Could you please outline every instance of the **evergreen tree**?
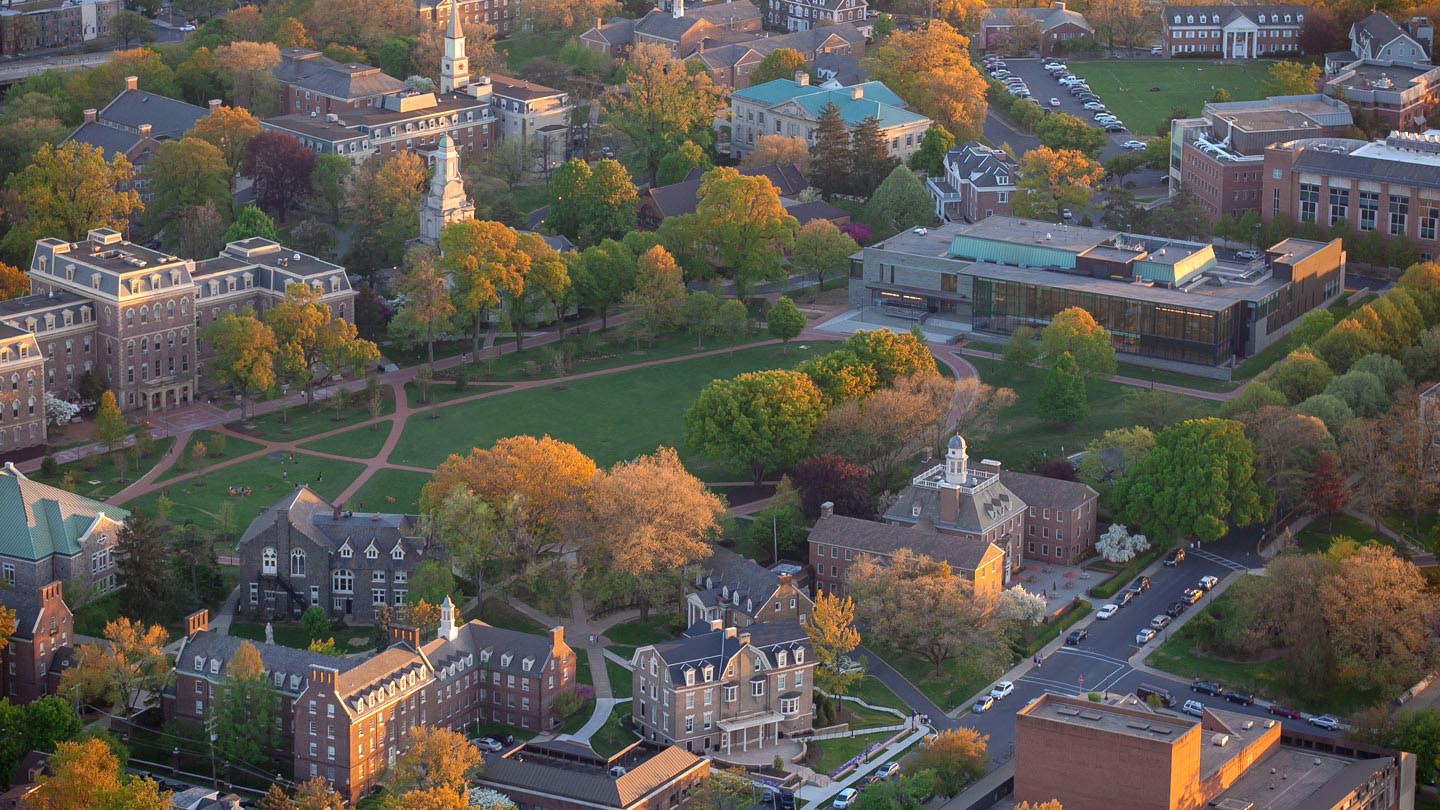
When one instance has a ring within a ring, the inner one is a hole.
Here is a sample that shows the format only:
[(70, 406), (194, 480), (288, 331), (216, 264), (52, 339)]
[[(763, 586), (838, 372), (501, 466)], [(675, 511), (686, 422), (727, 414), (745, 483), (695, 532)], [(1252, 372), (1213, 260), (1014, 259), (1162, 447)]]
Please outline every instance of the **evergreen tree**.
[(863, 197), (869, 197), (899, 162), (889, 155), (887, 142), (880, 130), (879, 121), (870, 115), (856, 127), (852, 137), (851, 164), (852, 192)]
[(117, 563), (121, 589), (120, 599), (126, 615), (152, 621), (162, 619), (167, 607), (167, 569), (164, 563), (168, 557), (164, 531), (160, 525), (143, 512), (137, 509), (125, 520), (117, 539)]
[(817, 121), (815, 141), (811, 149), (811, 184), (828, 197), (847, 189), (851, 168), (850, 136), (837, 106), (832, 102), (823, 107)]
[(209, 721), (216, 737), (215, 750), (227, 763), (254, 768), (266, 767), (271, 752), (279, 747), (280, 700), (273, 684), (265, 675), (259, 653), (251, 643), (242, 641), (227, 666), (225, 678), (211, 702)]
[(1084, 378), (1073, 356), (1066, 351), (1058, 359), (1047, 376), (1040, 394), (1040, 402), (1043, 419), (1052, 423), (1072, 425), (1084, 419), (1089, 410), (1088, 399)]

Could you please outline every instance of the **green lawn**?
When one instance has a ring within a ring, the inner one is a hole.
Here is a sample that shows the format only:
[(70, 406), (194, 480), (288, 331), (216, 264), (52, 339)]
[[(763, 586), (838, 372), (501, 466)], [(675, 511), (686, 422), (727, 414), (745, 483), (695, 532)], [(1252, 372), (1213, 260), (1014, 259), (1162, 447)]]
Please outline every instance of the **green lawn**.
[(893, 732), (881, 732), (868, 734), (859, 734), (849, 737), (838, 738), (809, 743), (811, 752), (819, 748), (818, 756), (812, 753), (808, 758), (808, 766), (818, 773), (828, 775), (854, 757), (860, 754), (872, 745), (885, 741)]
[(364, 503), (364, 510), (410, 514), (420, 514), (419, 499), (423, 486), (431, 480), (431, 476), (423, 473), (391, 469), (379, 469), (366, 481), (351, 499), (357, 509)]
[[(453, 381), (443, 380), (435, 381), (430, 388), (430, 396), (431, 402), (446, 402), (454, 399), (472, 396), (490, 391), (501, 390), (510, 386), (500, 385), (477, 384), (472, 381), (462, 390), (456, 388)], [(414, 381), (405, 384), (408, 404), (413, 408), (424, 407), (427, 403), (422, 404), (419, 387)]]
[(1131, 131), (1142, 136), (1152, 136), (1160, 123), (1170, 117), (1176, 108), (1183, 108), (1191, 116), (1199, 116), (1204, 105), (1219, 88), (1224, 88), (1234, 102), (1264, 98), (1263, 87), (1272, 61), (1257, 61), (1226, 65), (1191, 59), (1170, 60), (1109, 60), (1090, 62), (1066, 61), (1071, 71), (1086, 80), (1107, 107), (1124, 121)]
[(511, 193), (514, 206), (516, 211), (526, 215), (549, 204), (550, 199), (548, 186), (543, 184), (518, 186)]
[[(363, 627), (352, 627), (326, 634), (325, 638), (334, 637), (338, 654), (346, 654), (374, 649), (372, 628)], [(274, 623), (272, 627), (276, 645), (301, 649), (307, 649), (311, 640), (308, 632), (297, 623)], [(264, 623), (232, 622), (229, 634), (254, 641), (264, 641)]]
[(358, 459), (368, 459), (379, 453), (389, 435), (394, 420), (386, 420), (375, 426), (363, 426), (309, 442), (301, 445), (303, 449), (318, 451)]
[(102, 637), (105, 624), (118, 618), (120, 614), (119, 597), (118, 593), (111, 593), (73, 611), (73, 627), (76, 634), (98, 638)]
[(606, 663), (607, 674), (610, 681), (613, 698), (627, 698), (633, 696), (632, 672), (607, 658)]
[(534, 33), (520, 33), (495, 43), (495, 50), (506, 55), (508, 68), (512, 75), (517, 74), (531, 58), (542, 57), (554, 60), (569, 40), (590, 27), (594, 21), (588, 21), (574, 32), (557, 31)]
[[(997, 459), (1012, 468), (1023, 468), (1037, 456), (1068, 454), (1082, 449), (1106, 430), (1134, 425), (1139, 421), (1127, 396), (1143, 389), (1102, 380), (1091, 380), (1088, 384), (1090, 413), (1083, 421), (1068, 430), (1054, 426), (1041, 418), (1044, 412), (1040, 397), (1047, 371), (1033, 366), (1014, 373), (998, 360), (967, 356), (966, 360), (974, 365), (984, 381), (992, 385), (1013, 388), (1016, 392), (1018, 401), (999, 415), (995, 429), (974, 443), (971, 456)], [(1212, 415), (1218, 403), (1176, 395), (1180, 406), (1172, 415), (1174, 420)]]
[[(154, 440), (150, 455), (139, 460), (138, 465), (126, 459), (123, 477), (113, 462), (115, 454), (105, 453), (61, 465), (59, 475), (52, 477), (43, 476), (37, 472), (29, 476), (34, 479), (53, 486), (65, 488), (65, 473), (73, 473), (76, 484), (75, 493), (96, 500), (106, 500), (140, 477), (164, 457), (173, 444), (173, 437)], [(97, 465), (92, 469), (86, 469), (88, 464)]]
[(983, 661), (969, 656), (948, 661), (937, 676), (931, 663), (886, 648), (882, 645), (876, 645), (872, 650), (904, 676), (932, 701), (947, 711), (968, 704), (969, 700), (984, 686), (999, 677), (1005, 670), (1000, 667), (991, 668)]
[(899, 724), (904, 723), (905, 719), (885, 712), (869, 709), (850, 701), (841, 701), (839, 722), (847, 722), (852, 730), (856, 731)]
[[(546, 379), (683, 356), (700, 351), (724, 348), (724, 344), (706, 340), (697, 350), (695, 338), (689, 334), (678, 332), (665, 335), (647, 345), (638, 348), (634, 340), (626, 337), (620, 330), (613, 328), (603, 333), (592, 333), (583, 337), (567, 337), (563, 343), (537, 346), (465, 366), (472, 381), (521, 381), (533, 379)], [(736, 344), (742, 346), (769, 339), (767, 335), (756, 333)], [(558, 367), (554, 358), (567, 352), (571, 353), (573, 360)]]
[(584, 650), (575, 649), (576, 657), (576, 672), (575, 679), (576, 683), (593, 686), (594, 684), (588, 656)]
[(388, 460), (392, 463), (426, 467), (437, 467), (450, 453), (463, 452), (470, 446), (488, 446), (500, 438), (517, 434), (548, 435), (572, 443), (602, 466), (654, 451), (658, 445), (677, 447), (693, 473), (715, 480), (743, 475), (700, 459), (684, 442), (684, 413), (709, 381), (753, 370), (791, 367), (807, 358), (830, 350), (834, 343), (810, 343), (805, 351), (793, 345), (786, 355), (779, 346), (767, 346), (596, 377), (567, 384), (516, 392), (441, 409), (439, 419), (410, 419), (398, 447)]
[(484, 723), (471, 724), (466, 730), (467, 736), (471, 738), (477, 738), (489, 736), (503, 741), (507, 735), (513, 736), (516, 740), (528, 740), (534, 737), (537, 731), (498, 723), (488, 722)]
[(477, 618), (493, 626), (525, 633), (541, 635), (548, 633), (548, 628), (513, 607), (500, 598), (492, 596), (483, 600)]
[(628, 722), (632, 711), (631, 703), (622, 703), (615, 706), (609, 718), (590, 739), (590, 744), (595, 753), (603, 757), (611, 756), (639, 740), (635, 733), (621, 726), (621, 722)]
[(1215, 379), (1128, 363), (1119, 361), (1117, 371), (1119, 375), (1152, 382), (1186, 387), (1202, 391), (1223, 393), (1233, 390), (1239, 385), (1234, 382)]
[(910, 707), (876, 677), (868, 675), (850, 689), (849, 695), (860, 699), (871, 705), (892, 708), (904, 712), (911, 711)]
[[(368, 408), (362, 404), (350, 404), (341, 410), (338, 419), (333, 406), (321, 399), (312, 409), (303, 405), (254, 417), (248, 421), (230, 424), (231, 429), (252, 434), (271, 441), (288, 441), (327, 432), (371, 418)], [(383, 404), (381, 415), (387, 415), (394, 412), (393, 390), (390, 386), (382, 386)]]
[[(1292, 334), (1287, 335), (1241, 363), (1235, 368), (1232, 377), (1236, 380), (1248, 380), (1267, 370), (1290, 353), (1293, 349), (1298, 348)], [(1341, 299), (1328, 308), (1338, 322), (1346, 317), (1352, 312), (1375, 298), (1372, 294), (1360, 297), (1353, 306), (1347, 304)]]
[[(201, 531), (210, 534), (223, 533), (238, 537), (262, 509), (271, 506), (303, 482), (323, 498), (334, 499), (362, 470), (361, 464), (321, 458), (297, 452), (293, 463), (282, 453), (279, 458), (264, 456), (219, 469), (204, 476), (203, 482), (191, 481), (179, 482), (163, 490), (173, 502), (169, 521), (178, 525), (193, 520)], [(123, 504), (130, 508), (138, 507), (153, 514), (158, 493), (151, 493)], [(233, 526), (222, 527), (219, 520), (222, 508), (227, 503), (233, 511)], [(249, 486), (253, 492), (249, 497), (229, 496), (227, 488)]]
[(671, 630), (671, 617), (657, 615), (644, 622), (637, 620), (615, 625), (604, 631), (604, 637), (618, 645), (633, 647), (662, 642), (675, 637)]
[(1295, 538), (1304, 552), (1324, 553), (1329, 547), (1334, 536), (1345, 536), (1361, 542), (1372, 540), (1388, 545), (1392, 543), (1390, 539), (1381, 533), (1374, 530), (1368, 522), (1356, 519), (1348, 515), (1342, 514), (1332, 518), (1318, 517), (1310, 522)]
[[(261, 449), (263, 445), (224, 434), (208, 431), (200, 431), (192, 435), (178, 461), (158, 479), (164, 481), (198, 470), (202, 470)], [(196, 445), (204, 443), (206, 453), (200, 459), (195, 456)]]

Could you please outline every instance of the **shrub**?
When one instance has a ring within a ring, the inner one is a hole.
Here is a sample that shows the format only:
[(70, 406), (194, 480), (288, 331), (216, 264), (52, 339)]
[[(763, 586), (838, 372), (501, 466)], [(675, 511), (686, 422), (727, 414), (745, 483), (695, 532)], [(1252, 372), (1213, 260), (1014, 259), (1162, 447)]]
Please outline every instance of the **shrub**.
[(40, 471), (42, 476), (49, 478), (56, 478), (60, 473), (60, 467), (53, 455), (45, 455), (42, 460)]

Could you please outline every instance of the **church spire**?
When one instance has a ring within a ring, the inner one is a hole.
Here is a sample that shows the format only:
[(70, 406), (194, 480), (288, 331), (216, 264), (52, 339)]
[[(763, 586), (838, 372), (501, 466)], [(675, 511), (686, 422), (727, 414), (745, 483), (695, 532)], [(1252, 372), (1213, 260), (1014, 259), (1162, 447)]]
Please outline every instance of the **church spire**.
[(461, 0), (450, 0), (450, 17), (444, 41), (444, 51), (441, 68), (440, 86), (441, 92), (448, 93), (463, 89), (469, 84), (468, 60), (465, 53), (465, 42), (459, 16), (459, 5)]

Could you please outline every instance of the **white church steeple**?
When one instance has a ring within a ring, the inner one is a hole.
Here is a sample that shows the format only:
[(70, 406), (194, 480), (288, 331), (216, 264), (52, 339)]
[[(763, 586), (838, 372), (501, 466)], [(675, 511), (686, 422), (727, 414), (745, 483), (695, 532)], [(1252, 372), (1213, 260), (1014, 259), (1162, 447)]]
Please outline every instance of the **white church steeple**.
[(440, 82), (440, 89), (442, 93), (454, 92), (468, 86), (469, 82), (468, 60), (465, 53), (465, 40), (459, 17), (458, 8), (460, 0), (450, 0), (450, 17), (444, 41), (444, 51), (442, 59)]
[(474, 219), (474, 204), (466, 198), (460, 172), (459, 153), (448, 133), (441, 136), (434, 157), (434, 171), (428, 192), (422, 202), (420, 210), (420, 239), (432, 243), (438, 243), (441, 229), (447, 224)]

